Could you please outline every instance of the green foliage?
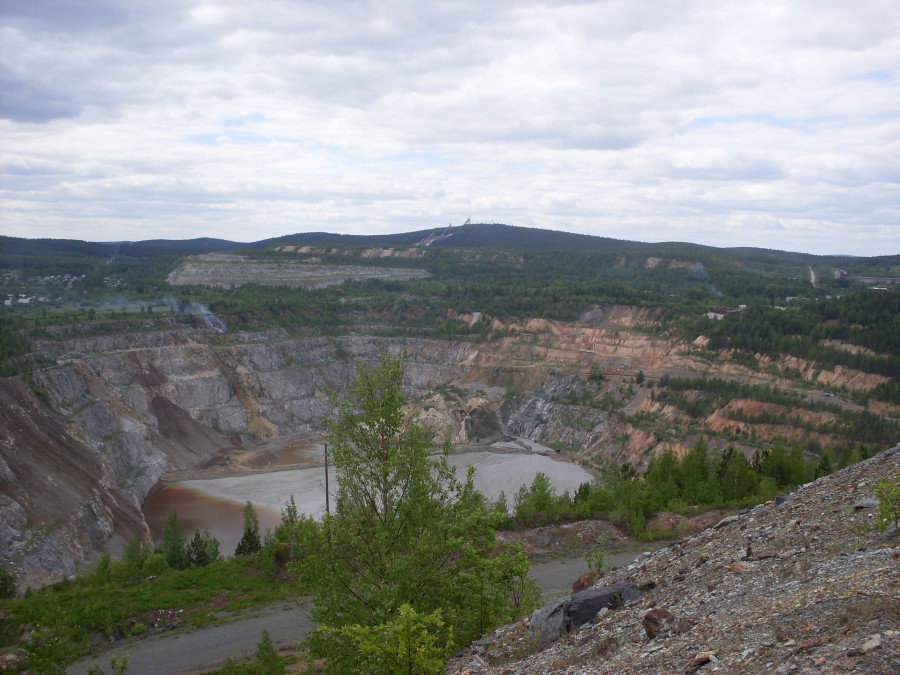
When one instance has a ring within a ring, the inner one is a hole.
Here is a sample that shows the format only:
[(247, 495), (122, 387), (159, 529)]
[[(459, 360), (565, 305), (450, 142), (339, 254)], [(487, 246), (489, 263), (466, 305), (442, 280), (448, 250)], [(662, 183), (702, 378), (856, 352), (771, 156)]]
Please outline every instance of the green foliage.
[[(170, 609), (180, 610), (178, 622), (187, 627), (204, 625), (210, 621), (209, 603), (216, 600), (221, 612), (233, 612), (295, 598), (298, 592), (297, 585), (273, 579), (263, 573), (253, 556), (234, 557), (203, 567), (169, 571), (150, 580), (145, 578), (140, 568), (132, 574), (138, 560), (142, 565), (152, 558), (159, 559), (143, 542), (136, 540), (129, 545), (130, 553), (119, 560), (110, 561), (107, 574), (98, 571), (105, 567), (103, 560), (97, 567), (63, 583), (32, 592), (13, 600), (2, 600), (2, 610), (10, 613), (0, 632), (0, 648), (17, 644), (32, 654), (27, 665), (32, 673), (63, 673), (66, 665), (88, 654), (92, 639), (107, 635), (129, 635), (139, 631), (149, 613)], [(28, 638), (21, 642), (21, 636), (27, 634)]]
[(242, 537), (237, 546), (235, 553), (237, 556), (253, 554), (259, 551), (261, 547), (258, 518), (251, 502), (247, 501), (243, 511), (244, 527)]
[(322, 524), (303, 514), (298, 511), (292, 494), (281, 514), (281, 521), (271, 536), (267, 537), (262, 550), (262, 556), (267, 573), (274, 574), (287, 571), (292, 563), (301, 563), (309, 556), (322, 554), (324, 538)]
[[(708, 322), (702, 327), (694, 325), (692, 331), (699, 330), (710, 338), (710, 350), (735, 349), (748, 354), (789, 354), (811, 360), (829, 368), (839, 365), (896, 379), (900, 378), (900, 292), (882, 293), (861, 292), (842, 294), (840, 298), (823, 298), (816, 302), (807, 302), (788, 311), (779, 311), (769, 303), (752, 305), (738, 317), (727, 317), (723, 320)], [(830, 342), (846, 342), (867, 348), (877, 353), (836, 348)]]
[(605, 562), (605, 557), (610, 537), (608, 533), (604, 533), (594, 545), (590, 547), (585, 556), (585, 560), (590, 571), (602, 576), (607, 570), (607, 566)]
[(111, 566), (110, 575), (113, 580), (120, 582), (139, 582), (143, 577), (143, 567), (147, 558), (152, 552), (151, 547), (142, 538), (136, 537), (125, 547), (122, 558)]
[(184, 534), (178, 519), (177, 513), (173, 511), (169, 516), (164, 526), (161, 543), (157, 549), (158, 552), (163, 554), (169, 567), (173, 569), (186, 569), (189, 565), (188, 553)]
[(150, 555), (146, 558), (142, 567), (142, 573), (145, 578), (157, 576), (165, 573), (170, 567), (164, 553), (157, 552)]
[[(304, 559), (304, 576), (315, 590), (314, 618), (325, 628), (337, 630), (347, 626), (373, 627), (388, 623), (405, 603), (419, 613), (430, 614), (441, 607), (443, 620), (459, 644), (471, 641), (492, 625), (510, 619), (527, 608), (528, 561), (520, 549), (493, 556), (497, 512), (488, 507), (482, 495), (475, 490), (472, 472), (461, 482), (446, 460), (449, 441), (438, 459), (429, 458), (433, 434), (403, 412), (405, 400), (401, 390), (403, 368), (400, 359), (386, 358), (374, 368), (360, 368), (344, 399), (335, 402), (337, 414), (326, 421), (338, 485), (336, 509), (324, 518), (324, 553)], [(339, 660), (353, 656), (321, 630), (309, 639), (313, 653)]]
[(534, 478), (530, 487), (521, 486), (515, 497), (514, 506), (514, 513), (517, 520), (521, 523), (536, 526), (553, 519), (553, 508), (555, 497), (555, 491), (547, 475), (540, 471)]
[[(662, 533), (647, 532), (646, 523), (658, 511), (680, 512), (688, 505), (706, 508), (741, 507), (766, 501), (782, 491), (789, 490), (814, 478), (817, 470), (831, 465), (807, 459), (799, 446), (786, 447), (783, 443), (775, 443), (771, 449), (757, 452), (752, 463), (740, 452), (729, 446), (721, 454), (710, 451), (703, 437), (680, 459), (670, 449), (651, 459), (643, 478), (631, 466), (610, 464), (604, 468), (600, 479), (580, 486), (573, 499), (566, 493), (558, 496), (544, 477), (537, 477), (530, 488), (523, 486), (516, 494), (513, 515), (503, 520), (506, 527), (522, 527), (587, 518), (602, 518), (624, 528), (637, 538), (652, 537)], [(863, 459), (857, 449), (848, 459)]]
[(282, 675), (285, 671), (285, 665), (283, 660), (281, 659), (268, 631), (263, 629), (260, 640), (257, 645), (256, 658), (254, 672), (260, 675)]
[(0, 599), (9, 599), (15, 597), (18, 589), (16, 574), (4, 566), (0, 566)]
[(419, 613), (410, 604), (402, 604), (395, 618), (373, 626), (354, 624), (335, 629), (327, 628), (322, 629), (323, 635), (341, 645), (340, 653), (345, 655), (340, 664), (342, 670), (348, 672), (370, 673), (374, 675), (430, 675), (443, 671), (443, 664), (452, 652), (453, 644), (452, 629), (442, 621), (440, 608), (429, 614)]
[(187, 554), (188, 566), (193, 567), (204, 567), (220, 560), (221, 556), (219, 548), (219, 542), (206, 528), (202, 533), (197, 529), (187, 547)]
[[(128, 672), (129, 656), (126, 654), (120, 656), (114, 654), (109, 657), (110, 671), (111, 675), (124, 675)], [(89, 667), (87, 671), (88, 675), (105, 675), (105, 671), (97, 662)]]
[(876, 484), (873, 490), (875, 496), (879, 502), (879, 516), (875, 526), (882, 533), (890, 527), (897, 528), (900, 523), (900, 470), (891, 477), (884, 477)]

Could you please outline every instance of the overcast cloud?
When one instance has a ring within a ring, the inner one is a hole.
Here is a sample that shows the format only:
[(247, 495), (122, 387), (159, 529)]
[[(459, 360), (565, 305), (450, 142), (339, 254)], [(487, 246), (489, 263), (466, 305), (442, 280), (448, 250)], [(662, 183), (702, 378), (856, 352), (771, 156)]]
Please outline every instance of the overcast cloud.
[(900, 5), (894, 0), (727, 1), (687, 0), (535, 2), (307, 0), (281, 2), (140, 0), (0, 0), (0, 189), (3, 235), (104, 241), (209, 236), (246, 241), (310, 230), (369, 234), (431, 228), (464, 221), (499, 222), (645, 241), (687, 241), (718, 246), (754, 246), (812, 253), (900, 254)]

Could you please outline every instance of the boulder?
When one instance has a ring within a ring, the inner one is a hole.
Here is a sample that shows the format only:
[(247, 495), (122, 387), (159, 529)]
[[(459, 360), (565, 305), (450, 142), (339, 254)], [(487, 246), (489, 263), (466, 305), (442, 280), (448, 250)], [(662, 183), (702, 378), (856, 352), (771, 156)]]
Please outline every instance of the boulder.
[(556, 600), (537, 610), (531, 616), (529, 627), (529, 639), (532, 644), (539, 645), (556, 639), (567, 633), (564, 625), (565, 613), (565, 607), (570, 598), (567, 596)]
[(565, 606), (565, 626), (567, 631), (572, 631), (594, 618), (602, 607), (614, 609), (641, 596), (641, 592), (635, 584), (629, 583), (621, 583), (599, 588), (592, 588), (572, 595)]
[(659, 637), (667, 637), (670, 625), (674, 622), (675, 618), (673, 614), (664, 608), (657, 607), (649, 610), (642, 618), (642, 625), (649, 639), (653, 639)]
[(589, 571), (577, 579), (572, 586), (572, 592), (577, 593), (590, 588), (601, 576), (597, 571)]
[(529, 625), (529, 639), (532, 645), (540, 645), (557, 639), (577, 629), (594, 618), (603, 608), (614, 609), (641, 596), (641, 590), (633, 583), (620, 583), (600, 588), (592, 588), (553, 601), (532, 614)]

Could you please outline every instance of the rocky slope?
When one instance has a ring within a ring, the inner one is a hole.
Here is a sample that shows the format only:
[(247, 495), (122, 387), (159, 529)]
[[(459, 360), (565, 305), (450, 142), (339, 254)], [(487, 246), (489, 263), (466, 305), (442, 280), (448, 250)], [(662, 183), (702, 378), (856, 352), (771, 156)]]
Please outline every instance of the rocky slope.
[[(687, 673), (700, 672), (788, 674), (830, 672), (897, 673), (900, 669), (900, 553), (896, 531), (885, 536), (864, 530), (875, 518), (874, 484), (884, 476), (900, 477), (900, 450), (898, 446), (876, 457), (804, 486), (784, 498), (722, 520), (719, 524), (606, 575), (593, 589), (556, 603), (524, 620), (494, 632), (448, 664), (449, 673)], [(614, 586), (621, 591), (617, 599), (584, 618), (585, 600), (601, 598), (599, 589)], [(580, 616), (586, 623), (565, 628), (565, 619)]]

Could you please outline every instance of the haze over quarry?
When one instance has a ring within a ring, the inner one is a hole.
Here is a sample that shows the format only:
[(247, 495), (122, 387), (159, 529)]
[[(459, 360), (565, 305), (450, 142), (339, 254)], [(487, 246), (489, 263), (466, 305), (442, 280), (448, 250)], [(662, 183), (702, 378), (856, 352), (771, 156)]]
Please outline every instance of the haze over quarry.
[(682, 240), (717, 246), (753, 246), (810, 252), (875, 255), (900, 252), (900, 85), (900, 6), (889, 2), (666, 2), (355, 2), (195, 2), (187, 0), (16, 3), (0, 0), (0, 157), (3, 234), (101, 241), (211, 236), (246, 241), (306, 230), (372, 234), (429, 228), (473, 219), (648, 241)]

